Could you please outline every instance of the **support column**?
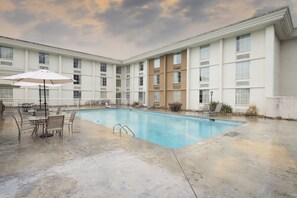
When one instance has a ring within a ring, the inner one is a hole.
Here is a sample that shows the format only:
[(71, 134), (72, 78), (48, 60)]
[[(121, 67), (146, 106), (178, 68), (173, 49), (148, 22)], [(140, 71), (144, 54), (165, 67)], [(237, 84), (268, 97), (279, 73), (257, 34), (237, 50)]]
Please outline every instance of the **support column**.
[(94, 100), (95, 98), (95, 71), (96, 73), (95, 68), (95, 61), (93, 61), (92, 64), (92, 96)]
[[(58, 92), (59, 101), (59, 105), (63, 104), (62, 103), (62, 88), (60, 85)], [(63, 73), (62, 72), (62, 57), (63, 56), (59, 55), (59, 66), (58, 64), (59, 74)]]
[(267, 97), (271, 97), (277, 95), (278, 89), (278, 79), (277, 75), (278, 71), (278, 64), (276, 60), (279, 55), (279, 51), (278, 53), (275, 52), (279, 49), (277, 49), (279, 46), (277, 42), (276, 43), (277, 39), (275, 35), (275, 30), (273, 25), (270, 26), (266, 28), (265, 55), (265, 96)]
[(190, 108), (189, 104), (190, 106), (189, 102), (190, 104), (190, 48), (187, 48), (187, 63), (186, 78), (186, 109), (189, 109)]
[[(165, 53), (164, 58), (164, 72), (163, 70), (164, 74), (164, 106), (167, 107), (167, 82), (166, 84), (167, 80), (167, 56)], [(161, 74), (161, 69), (160, 72)]]
[[(28, 72), (29, 60), (28, 53), (28, 49), (26, 49), (25, 52), (25, 72)], [(27, 101), (28, 98), (28, 87), (25, 87), (25, 97)]]
[(219, 94), (218, 92), (219, 98), (219, 102), (223, 102), (223, 68), (224, 62), (223, 64), (224, 60), (224, 40), (222, 39), (220, 40), (219, 49), (219, 56), (220, 54), (219, 61)]
[(145, 89), (145, 104), (148, 106), (150, 106), (149, 101), (149, 90), (148, 92), (149, 88), (149, 83), (151, 83), (149, 80), (149, 70), (148, 61), (147, 58), (144, 62), (144, 68), (146, 72), (145, 73), (146, 81), (146, 85), (147, 85)]

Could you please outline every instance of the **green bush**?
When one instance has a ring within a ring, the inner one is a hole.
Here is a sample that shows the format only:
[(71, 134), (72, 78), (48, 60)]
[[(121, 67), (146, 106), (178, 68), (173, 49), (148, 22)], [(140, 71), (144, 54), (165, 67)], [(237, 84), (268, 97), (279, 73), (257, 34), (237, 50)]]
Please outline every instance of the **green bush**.
[(171, 111), (176, 111), (176, 112), (181, 110), (182, 103), (178, 102), (173, 102), (175, 103), (169, 103), (169, 108), (170, 106)]
[(210, 104), (209, 102), (209, 107), (210, 111), (215, 111), (216, 106), (218, 106), (216, 105), (220, 103), (218, 102), (211, 102)]
[(233, 110), (231, 106), (223, 103), (220, 113), (224, 113), (225, 114), (234, 112), (233, 111)]
[(134, 103), (130, 106), (135, 107), (140, 104), (138, 103), (140, 102), (132, 102)]

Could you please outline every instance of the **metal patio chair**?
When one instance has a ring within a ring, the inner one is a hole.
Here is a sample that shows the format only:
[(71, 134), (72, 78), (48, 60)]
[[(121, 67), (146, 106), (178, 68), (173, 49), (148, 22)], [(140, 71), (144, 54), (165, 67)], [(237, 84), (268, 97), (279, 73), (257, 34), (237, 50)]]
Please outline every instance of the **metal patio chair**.
[(64, 137), (63, 136), (64, 119), (64, 115), (56, 115), (54, 116), (49, 116), (47, 119), (45, 130), (45, 137), (47, 138), (50, 131), (57, 132), (55, 133), (59, 132), (60, 136)]
[(14, 115), (11, 116), (14, 118), (14, 119), (18, 129), (18, 140), (20, 144), (21, 140), (21, 134), (30, 130), (32, 131), (32, 134), (37, 132), (35, 131), (39, 129), (34, 125), (22, 125), (19, 123)]
[(72, 134), (73, 134), (73, 125), (76, 112), (76, 111), (72, 112), (71, 114), (68, 122), (64, 122), (66, 123), (63, 125), (68, 126), (69, 134), (71, 130)]

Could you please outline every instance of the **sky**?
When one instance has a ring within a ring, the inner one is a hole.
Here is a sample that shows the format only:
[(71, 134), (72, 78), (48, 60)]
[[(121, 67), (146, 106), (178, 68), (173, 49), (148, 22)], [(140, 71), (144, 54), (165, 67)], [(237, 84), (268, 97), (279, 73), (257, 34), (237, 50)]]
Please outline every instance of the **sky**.
[(297, 0), (0, 0), (0, 35), (78, 51), (119, 59), (125, 59), (172, 43), (240, 21), (284, 6), (289, 6), (294, 25), (297, 26)]

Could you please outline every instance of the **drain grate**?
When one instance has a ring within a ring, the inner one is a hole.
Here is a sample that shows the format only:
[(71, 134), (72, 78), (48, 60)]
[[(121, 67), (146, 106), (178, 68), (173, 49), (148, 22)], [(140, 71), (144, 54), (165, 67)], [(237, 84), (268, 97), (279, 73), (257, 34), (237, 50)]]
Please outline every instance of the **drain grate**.
[(230, 133), (226, 133), (224, 136), (234, 137), (240, 135), (240, 133), (238, 132), (228, 132)]

